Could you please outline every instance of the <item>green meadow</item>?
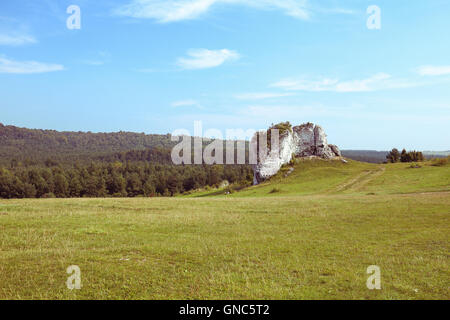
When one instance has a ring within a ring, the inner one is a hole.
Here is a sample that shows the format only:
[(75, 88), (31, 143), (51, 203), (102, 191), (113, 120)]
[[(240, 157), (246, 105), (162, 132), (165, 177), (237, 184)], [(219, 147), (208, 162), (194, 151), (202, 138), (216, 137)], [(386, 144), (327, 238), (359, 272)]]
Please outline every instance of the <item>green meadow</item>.
[[(235, 191), (232, 186), (223, 189), (205, 190), (174, 198), (42, 199), (0, 200), (0, 299), (450, 299), (450, 165), (433, 166), (430, 162), (421, 163), (418, 169), (407, 163), (379, 165), (350, 161), (298, 160), (269, 181), (257, 186)], [(66, 288), (67, 267), (73, 265), (80, 266), (82, 287), (79, 291)], [(366, 268), (372, 265), (380, 266), (382, 290), (368, 290)]]

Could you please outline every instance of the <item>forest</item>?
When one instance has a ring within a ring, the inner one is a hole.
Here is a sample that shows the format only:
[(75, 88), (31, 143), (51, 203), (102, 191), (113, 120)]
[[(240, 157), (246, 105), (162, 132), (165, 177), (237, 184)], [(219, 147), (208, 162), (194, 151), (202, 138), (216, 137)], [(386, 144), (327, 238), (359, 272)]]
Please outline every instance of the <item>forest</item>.
[(174, 166), (171, 160), (171, 148), (177, 143), (171, 141), (171, 135), (149, 135), (141, 133), (120, 132), (114, 133), (66, 132), (20, 128), (0, 124), (0, 198), (103, 197), (172, 196), (200, 188), (215, 187), (226, 181), (231, 184), (247, 185), (252, 183), (252, 171), (250, 165), (204, 165)]
[(18, 166), (11, 168), (0, 167), (0, 198), (51, 198), (56, 197), (60, 198), (79, 197), (103, 197), (172, 196), (200, 188), (209, 187), (218, 187), (225, 179), (229, 183), (236, 183), (242, 185), (250, 185), (252, 180), (252, 171), (249, 166), (241, 165), (200, 165), (178, 166), (163, 164), (155, 164), (148, 162), (117, 161), (109, 163), (92, 162), (88, 165), (81, 165), (65, 166), (57, 165), (49, 167), (45, 166)]
[(106, 133), (78, 132), (60, 132), (52, 130), (47, 130), (20, 128), (15, 126), (6, 126), (0, 123), (0, 164), (7, 165), (13, 160), (31, 165), (41, 164), (50, 159), (55, 162), (71, 164), (75, 162), (79, 163), (83, 162), (88, 163), (93, 160), (101, 160), (102, 157), (107, 157), (119, 153), (127, 152), (131, 150), (162, 149), (170, 149), (177, 143), (171, 141), (171, 135), (162, 135), (126, 132)]

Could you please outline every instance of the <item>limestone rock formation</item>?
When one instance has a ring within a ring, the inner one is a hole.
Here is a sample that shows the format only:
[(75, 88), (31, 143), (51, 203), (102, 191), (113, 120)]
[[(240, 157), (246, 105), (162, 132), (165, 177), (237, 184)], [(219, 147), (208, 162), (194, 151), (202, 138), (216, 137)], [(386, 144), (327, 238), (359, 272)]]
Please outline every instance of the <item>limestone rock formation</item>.
[[(268, 148), (259, 154), (257, 164), (253, 166), (254, 174), (254, 184), (258, 184), (277, 173), (283, 165), (289, 163), (293, 157), (309, 157), (314, 156), (326, 159), (330, 159), (342, 156), (338, 147), (327, 143), (327, 136), (321, 126), (310, 123), (303, 124), (299, 126), (291, 127), (289, 123), (284, 123), (273, 127), (267, 132), (258, 132), (252, 139), (252, 143), (258, 144), (258, 151), (262, 147), (257, 143), (265, 140), (260, 138), (267, 136), (267, 140), (272, 141), (270, 134), (270, 130), (282, 128), (279, 132), (279, 151), (275, 148), (271, 148), (270, 141)], [(257, 140), (259, 135), (259, 141)]]

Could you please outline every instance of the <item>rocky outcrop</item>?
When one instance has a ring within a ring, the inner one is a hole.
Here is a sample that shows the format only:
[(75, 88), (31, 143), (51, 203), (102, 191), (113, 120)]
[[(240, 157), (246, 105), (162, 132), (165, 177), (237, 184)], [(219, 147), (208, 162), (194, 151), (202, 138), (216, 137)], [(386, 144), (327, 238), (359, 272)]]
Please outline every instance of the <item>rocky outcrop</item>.
[[(276, 174), (284, 164), (289, 163), (293, 157), (309, 157), (314, 156), (326, 159), (330, 159), (341, 156), (339, 148), (334, 145), (328, 144), (327, 140), (327, 136), (321, 126), (308, 123), (293, 127), (285, 123), (279, 135), (279, 149), (272, 147), (269, 141), (268, 148), (259, 154), (257, 164), (253, 166), (254, 174), (254, 184), (258, 184), (268, 178)], [(271, 129), (277, 129), (276, 125), (267, 132), (259, 132), (252, 138), (252, 143), (256, 143), (259, 135), (259, 142), (267, 140), (272, 141), (271, 137), (267, 137)], [(258, 144), (258, 150), (261, 150), (261, 146)]]

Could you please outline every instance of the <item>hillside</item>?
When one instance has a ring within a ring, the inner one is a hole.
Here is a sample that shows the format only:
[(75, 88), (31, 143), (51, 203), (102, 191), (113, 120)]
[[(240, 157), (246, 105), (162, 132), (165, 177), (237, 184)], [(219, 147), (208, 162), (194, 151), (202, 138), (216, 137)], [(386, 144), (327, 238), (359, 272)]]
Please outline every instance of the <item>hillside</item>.
[(437, 162), (430, 161), (422, 162), (416, 169), (415, 164), (407, 163), (383, 164), (373, 164), (349, 160), (347, 164), (339, 160), (305, 159), (297, 159), (294, 165), (288, 165), (283, 167), (278, 174), (262, 184), (234, 191), (230, 188), (194, 193), (188, 196), (195, 197), (200, 197), (225, 194), (231, 191), (230, 197), (274, 197), (296, 195), (335, 194), (359, 194), (363, 195), (386, 194), (396, 194), (420, 192), (445, 192), (450, 191), (450, 161), (441, 166), (432, 165)]
[(0, 123), (0, 163), (9, 163), (13, 158), (20, 161), (27, 159), (37, 162), (42, 162), (48, 159), (59, 162), (68, 162), (97, 159), (97, 157), (134, 150), (154, 149), (156, 148), (168, 150), (176, 144), (170, 140), (171, 135), (162, 135), (138, 133), (127, 132), (105, 133), (79, 132), (62, 132), (51, 130), (45, 130), (21, 128), (13, 126), (6, 126)]
[[(172, 142), (170, 134), (163, 135), (126, 132), (101, 133), (83, 132), (62, 132), (51, 130), (30, 129), (4, 125), (0, 123), (0, 165), (10, 165), (12, 161), (26, 166), (33, 165), (53, 165), (57, 164), (70, 165), (83, 163), (84, 164), (94, 161), (102, 162), (125, 161), (138, 161), (172, 165), (171, 150), (179, 142)], [(203, 147), (207, 146), (208, 140), (203, 141)], [(226, 140), (223, 147), (226, 153)], [(224, 162), (226, 156), (224, 153)]]

